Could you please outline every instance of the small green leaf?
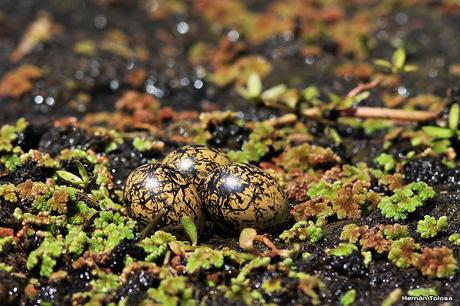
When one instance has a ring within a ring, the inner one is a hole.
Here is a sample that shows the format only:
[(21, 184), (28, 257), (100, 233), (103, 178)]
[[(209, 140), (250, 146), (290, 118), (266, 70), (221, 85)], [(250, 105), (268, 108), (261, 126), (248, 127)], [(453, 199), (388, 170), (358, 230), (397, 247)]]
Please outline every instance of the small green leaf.
[(78, 169), (78, 171), (82, 180), (85, 185), (87, 185), (89, 181), (89, 177), (87, 172), (80, 160), (76, 160), (74, 161)]
[(325, 250), (328, 255), (337, 256), (348, 256), (352, 254), (353, 252), (358, 250), (358, 247), (355, 245), (351, 243), (339, 243), (339, 244), (336, 248), (332, 249), (327, 248), (326, 250)]
[(247, 81), (247, 93), (250, 98), (256, 98), (260, 96), (262, 92), (262, 82), (258, 73), (252, 73), (249, 77)]
[(343, 306), (347, 306), (352, 305), (356, 298), (356, 290), (354, 289), (352, 289), (348, 291), (341, 297), (340, 301)]
[(319, 90), (314, 86), (308, 86), (303, 92), (303, 96), (305, 100), (310, 101), (318, 98), (319, 96)]
[(370, 96), (370, 92), (368, 91), (364, 91), (360, 93), (353, 98), (353, 102), (356, 104), (366, 99)]
[(393, 67), (394, 67), (398, 70), (404, 67), (404, 64), (406, 60), (406, 53), (404, 49), (402, 48), (398, 48), (393, 54), (392, 61)]
[(392, 155), (385, 153), (381, 153), (376, 159), (375, 157), (375, 162), (382, 167), (383, 167), (385, 172), (388, 172), (394, 170), (396, 165), (396, 161), (394, 159)]
[(392, 66), (390, 62), (384, 59), (376, 59), (373, 61), (375, 65), (380, 66), (386, 68), (391, 68)]
[(426, 296), (431, 296), (438, 295), (437, 291), (433, 288), (415, 288), (417, 289), (412, 289), (408, 291), (408, 295), (413, 297)]
[(406, 65), (403, 67), (403, 71), (406, 72), (413, 72), (418, 70), (418, 67), (415, 65)]
[(281, 98), (281, 97), (287, 90), (287, 86), (284, 84), (281, 84), (274, 86), (264, 91), (261, 96), (262, 100), (267, 101), (275, 101)]
[(84, 184), (83, 180), (79, 177), (67, 171), (59, 170), (60, 171), (56, 171), (57, 175), (64, 180), (72, 184), (76, 185), (83, 186)]
[(430, 136), (439, 138), (444, 139), (451, 138), (454, 134), (454, 132), (452, 130), (445, 128), (434, 126), (424, 126), (422, 129), (426, 134)]
[(449, 128), (452, 130), (457, 130), (458, 128), (458, 124), (460, 117), (460, 108), (458, 104), (456, 103), (451, 106), (449, 113)]
[(340, 135), (336, 129), (331, 127), (326, 130), (328, 136), (332, 138), (336, 144), (340, 144), (342, 141), (342, 139)]
[(186, 216), (185, 216), (181, 218), (181, 224), (183, 227), (185, 231), (185, 232), (190, 239), (192, 243), (192, 245), (196, 246), (198, 239), (198, 235), (196, 226), (194, 222), (190, 217)]

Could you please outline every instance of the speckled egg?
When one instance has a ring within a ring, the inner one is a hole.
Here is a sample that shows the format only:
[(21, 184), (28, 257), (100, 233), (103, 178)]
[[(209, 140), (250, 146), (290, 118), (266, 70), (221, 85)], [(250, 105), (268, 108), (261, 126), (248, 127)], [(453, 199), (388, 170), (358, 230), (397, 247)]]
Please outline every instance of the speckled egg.
[(216, 149), (200, 145), (186, 145), (171, 152), (163, 159), (163, 163), (176, 169), (191, 179), (192, 182), (198, 187), (202, 187), (208, 175), (217, 167), (228, 164), (231, 162), (224, 153)]
[(208, 177), (205, 183), (203, 194), (203, 198), (204, 204), (210, 218), (220, 227), (226, 231), (238, 231), (245, 227), (251, 227), (262, 230), (273, 229), (285, 222), (289, 219), (289, 208), (287, 200), (284, 193), (272, 177), (259, 168), (251, 165), (233, 163), (215, 169)]
[(148, 223), (162, 207), (170, 208), (161, 223), (163, 229), (171, 229), (176, 230), (181, 228), (180, 220), (184, 216), (188, 216), (193, 219), (199, 228), (204, 221), (203, 216), (203, 208), (200, 197), (196, 188), (187, 178), (175, 169), (166, 165), (160, 164), (145, 164), (135, 169), (128, 177), (124, 191), (124, 199), (127, 206), (128, 214), (142, 223)]

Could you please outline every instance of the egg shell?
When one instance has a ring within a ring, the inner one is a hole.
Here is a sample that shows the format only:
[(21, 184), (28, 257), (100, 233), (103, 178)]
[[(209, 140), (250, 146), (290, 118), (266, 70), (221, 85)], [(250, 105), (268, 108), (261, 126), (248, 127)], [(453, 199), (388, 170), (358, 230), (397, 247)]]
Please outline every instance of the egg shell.
[(202, 194), (205, 207), (208, 215), (222, 230), (236, 232), (246, 227), (250, 227), (262, 230), (272, 230), (284, 223), (289, 219), (289, 212), (290, 210), (287, 199), (281, 188), (274, 180), (271, 176), (258, 167), (246, 164), (232, 163), (215, 169), (208, 177), (205, 183), (205, 187)]
[(170, 166), (176, 169), (186, 176), (190, 178), (193, 183), (198, 187), (202, 187), (208, 175), (217, 167), (228, 164), (231, 162), (225, 154), (219, 150), (205, 146), (199, 145), (186, 145), (171, 152), (163, 159), (162, 163)]
[(166, 215), (162, 220), (161, 227), (165, 230), (177, 230), (182, 228), (180, 221), (183, 216), (188, 216), (194, 220), (198, 228), (201, 228), (204, 221), (203, 206), (200, 197), (196, 188), (188, 179), (175, 169), (163, 164), (145, 164), (135, 169), (128, 177), (124, 191), (124, 199), (127, 206), (127, 210), (129, 215), (140, 222), (146, 224), (155, 216), (158, 211), (164, 207), (169, 208)]

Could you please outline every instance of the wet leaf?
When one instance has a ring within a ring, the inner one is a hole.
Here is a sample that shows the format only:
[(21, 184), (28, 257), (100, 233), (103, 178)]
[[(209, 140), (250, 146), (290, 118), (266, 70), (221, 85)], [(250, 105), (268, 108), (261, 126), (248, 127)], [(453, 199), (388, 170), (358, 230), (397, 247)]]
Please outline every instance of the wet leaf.
[(449, 118), (449, 128), (452, 130), (457, 130), (458, 128), (458, 124), (460, 117), (460, 108), (458, 104), (456, 103), (452, 105), (451, 109), (450, 107)]
[(287, 89), (287, 86), (283, 84), (279, 84), (268, 89), (263, 92), (261, 98), (265, 101), (275, 101), (279, 99), (285, 93)]
[(404, 67), (404, 64), (406, 60), (406, 53), (404, 49), (402, 48), (398, 48), (394, 53), (392, 59), (392, 63), (395, 68), (399, 70), (400, 69)]
[(390, 62), (386, 60), (382, 59), (376, 59), (375, 61), (374, 59), (374, 64), (378, 66), (380, 66), (386, 68), (391, 68), (392, 66)]
[(61, 171), (56, 171), (57, 175), (64, 180), (72, 184), (82, 186), (84, 185), (84, 181), (79, 177), (67, 171), (59, 170)]
[(87, 172), (83, 165), (79, 160), (76, 160), (74, 161), (78, 169), (78, 171), (82, 180), (85, 185), (87, 185), (89, 181), (89, 177)]
[(198, 236), (197, 229), (195, 224), (191, 218), (187, 216), (185, 216), (181, 218), (181, 224), (183, 227), (185, 232), (190, 239), (192, 243), (192, 245), (196, 245), (198, 240)]
[(430, 136), (444, 139), (451, 138), (454, 134), (454, 132), (452, 130), (445, 128), (434, 126), (425, 126), (422, 128), (424, 132)]

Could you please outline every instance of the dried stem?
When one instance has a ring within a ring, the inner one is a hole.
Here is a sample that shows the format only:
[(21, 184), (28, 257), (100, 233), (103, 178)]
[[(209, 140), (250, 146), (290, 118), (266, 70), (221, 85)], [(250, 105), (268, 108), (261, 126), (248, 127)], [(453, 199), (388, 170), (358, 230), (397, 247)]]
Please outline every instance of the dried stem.
[(154, 228), (158, 226), (163, 218), (168, 212), (169, 210), (163, 207), (163, 208), (158, 211), (154, 218), (152, 218), (145, 228), (139, 234), (135, 240), (140, 241), (149, 235)]
[[(358, 107), (342, 110), (337, 110), (341, 116), (345, 117), (368, 118), (381, 119), (385, 119), (397, 121), (420, 122), (432, 120), (436, 118), (439, 114), (438, 112), (426, 111), (410, 111), (398, 109), (383, 108), (377, 107)], [(309, 109), (305, 109), (302, 113), (303, 116), (308, 117), (321, 117), (321, 108), (311, 108)]]
[(347, 94), (347, 97), (353, 97), (357, 95), (361, 92), (365, 90), (371, 89), (379, 85), (381, 81), (380, 79), (376, 79), (372, 81), (367, 83), (361, 83), (353, 89)]
[(395, 120), (406, 121), (426, 121), (434, 119), (438, 116), (439, 112), (425, 111), (410, 111), (399, 109), (382, 108), (374, 107), (359, 107), (340, 111), (341, 115), (346, 116), (351, 116), (361, 118), (374, 118)]

